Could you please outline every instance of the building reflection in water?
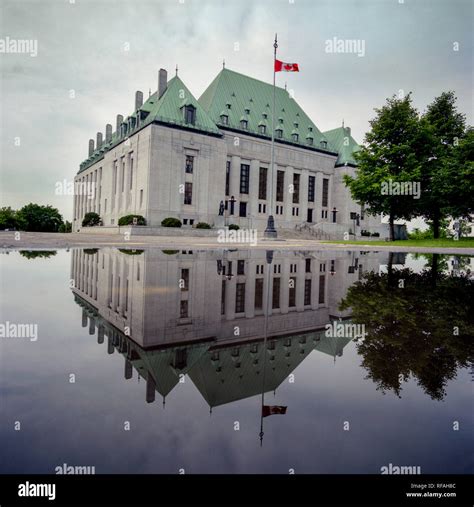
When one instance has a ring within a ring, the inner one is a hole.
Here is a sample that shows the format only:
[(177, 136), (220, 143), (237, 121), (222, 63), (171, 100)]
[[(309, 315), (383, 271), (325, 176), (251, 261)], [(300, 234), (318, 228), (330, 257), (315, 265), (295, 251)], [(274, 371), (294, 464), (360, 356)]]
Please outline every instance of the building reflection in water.
[(336, 358), (343, 355), (343, 350), (352, 338), (325, 336), (325, 325), (336, 319), (350, 318), (350, 311), (339, 311), (338, 306), (350, 286), (358, 280), (365, 271), (379, 271), (380, 265), (386, 263), (386, 254), (378, 253), (277, 251), (273, 252), (236, 250), (204, 251), (77, 249), (72, 252), (72, 278), (75, 301), (83, 308), (82, 323), (100, 344), (106, 342), (109, 355), (116, 350), (124, 356), (124, 377), (131, 380), (134, 368), (146, 382), (146, 402), (154, 402), (157, 391), (165, 403), (166, 397), (186, 374), (211, 408), (253, 396), (263, 394), (274, 391), (313, 350)]

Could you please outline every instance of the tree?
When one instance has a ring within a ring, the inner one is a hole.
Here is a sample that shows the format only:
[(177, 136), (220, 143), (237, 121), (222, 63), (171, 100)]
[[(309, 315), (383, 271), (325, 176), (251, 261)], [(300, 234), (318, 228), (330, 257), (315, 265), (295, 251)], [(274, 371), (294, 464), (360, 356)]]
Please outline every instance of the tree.
[(23, 226), (26, 231), (43, 232), (58, 232), (59, 228), (63, 222), (62, 216), (57, 209), (49, 205), (45, 206), (32, 203), (24, 206), (16, 213), (22, 222)]
[(428, 133), (427, 144), (429, 151), (429, 156), (421, 171), (421, 198), (418, 203), (420, 213), (432, 224), (434, 238), (440, 238), (440, 223), (449, 216), (456, 218), (461, 217), (466, 217), (473, 211), (474, 173), (473, 169), (474, 161), (474, 136), (472, 128), (466, 131), (465, 122), (465, 116), (457, 111), (455, 94), (451, 91), (444, 92), (429, 105), (421, 120), (425, 125)]
[(2, 207), (0, 210), (0, 230), (11, 229), (24, 229), (24, 224), (20, 216), (19, 217), (17, 212), (10, 207)]
[(390, 390), (400, 397), (402, 383), (413, 377), (429, 396), (436, 400), (444, 399), (446, 382), (456, 377), (457, 369), (469, 366), (474, 359), (474, 301), (471, 297), (474, 283), (467, 275), (451, 276), (443, 272), (447, 265), (446, 260), (437, 254), (427, 257), (431, 266), (418, 274), (407, 268), (401, 270), (389, 268), (387, 273), (368, 273), (351, 287), (339, 305), (342, 310), (352, 308), (352, 322), (365, 325), (366, 337), (357, 342), (357, 351), (362, 357), (362, 366), (368, 370), (368, 375), (383, 392)]
[(93, 212), (89, 212), (87, 213), (86, 213), (83, 219), (82, 224), (83, 227), (90, 227), (100, 225), (101, 221), (100, 217), (97, 213)]
[(355, 177), (345, 175), (344, 180), (355, 200), (365, 204), (367, 214), (385, 214), (389, 216), (390, 232), (390, 239), (394, 240), (394, 219), (404, 219), (409, 220), (419, 213), (412, 195), (392, 195), (382, 191), (382, 183), (388, 183), (390, 179), (396, 182), (418, 182), (425, 149), (424, 144), (427, 133), (420, 122), (418, 113), (412, 105), (410, 93), (406, 97), (400, 99), (395, 96), (388, 99), (386, 104), (380, 109), (375, 109), (376, 117), (370, 121), (371, 129), (365, 136), (365, 143), (355, 155), (358, 164)]

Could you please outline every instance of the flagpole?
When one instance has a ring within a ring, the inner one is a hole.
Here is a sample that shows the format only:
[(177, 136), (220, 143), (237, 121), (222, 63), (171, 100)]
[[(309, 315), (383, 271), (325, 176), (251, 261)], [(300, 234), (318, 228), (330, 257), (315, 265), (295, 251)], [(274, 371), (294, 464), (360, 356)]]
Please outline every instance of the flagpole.
[(273, 78), (273, 92), (272, 115), (271, 147), (271, 161), (270, 165), (271, 175), (271, 184), (269, 214), (267, 221), (267, 226), (264, 232), (264, 237), (268, 239), (277, 238), (277, 232), (275, 228), (274, 218), (273, 214), (274, 202), (274, 153), (275, 115), (275, 105), (276, 83), (276, 74), (275, 70), (276, 56), (276, 52), (278, 47), (277, 40), (277, 34), (275, 34), (274, 49)]

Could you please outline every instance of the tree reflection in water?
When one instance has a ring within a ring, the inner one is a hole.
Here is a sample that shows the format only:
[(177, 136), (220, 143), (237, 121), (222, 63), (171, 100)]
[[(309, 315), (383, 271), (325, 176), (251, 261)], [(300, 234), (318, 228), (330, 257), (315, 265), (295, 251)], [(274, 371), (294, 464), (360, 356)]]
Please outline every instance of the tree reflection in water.
[(428, 256), (430, 266), (417, 273), (408, 268), (394, 270), (390, 261), (387, 273), (378, 274), (373, 272), (365, 274), (362, 279), (351, 286), (340, 304), (341, 311), (352, 307), (352, 319), (354, 323), (364, 324), (367, 335), (365, 339), (356, 341), (358, 353), (362, 356), (362, 365), (368, 372), (368, 377), (374, 381), (381, 392), (392, 391), (401, 398), (402, 384), (412, 377), (433, 400), (441, 400), (446, 396), (446, 383), (456, 377), (457, 370), (472, 365), (474, 357), (474, 312), (473, 281), (468, 274), (447, 274), (447, 261), (437, 254)]

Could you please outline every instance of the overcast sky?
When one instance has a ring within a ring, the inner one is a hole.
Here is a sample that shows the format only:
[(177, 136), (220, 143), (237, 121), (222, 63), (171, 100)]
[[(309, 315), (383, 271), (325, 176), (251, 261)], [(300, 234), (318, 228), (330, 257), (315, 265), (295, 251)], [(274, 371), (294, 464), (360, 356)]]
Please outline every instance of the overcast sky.
[[(322, 131), (340, 126), (343, 119), (357, 141), (362, 141), (375, 107), (381, 106), (387, 97), (395, 93), (412, 91), (416, 107), (422, 111), (435, 96), (446, 90), (455, 90), (461, 110), (472, 125), (473, 55), (473, 0), (173, 0), (125, 1), (103, 0), (2, 0), (0, 7), (0, 38), (37, 40), (37, 55), (0, 53), (1, 91), (1, 206), (20, 207), (30, 201), (57, 206), (66, 218), (72, 218), (72, 197), (55, 195), (56, 182), (73, 179), (81, 161), (87, 157), (87, 142), (110, 123), (115, 127), (116, 114), (128, 115), (133, 111), (135, 90), (142, 90), (146, 96), (157, 89), (157, 70), (163, 66), (172, 77), (177, 64), (180, 77), (197, 98), (221, 69), (224, 57), (228, 68), (271, 83), (274, 33), (279, 33), (279, 59), (300, 64), (300, 73), (278, 73), (277, 84), (294, 90), (295, 98)], [(365, 45), (365, 55), (325, 53), (326, 39), (360, 39)]]

